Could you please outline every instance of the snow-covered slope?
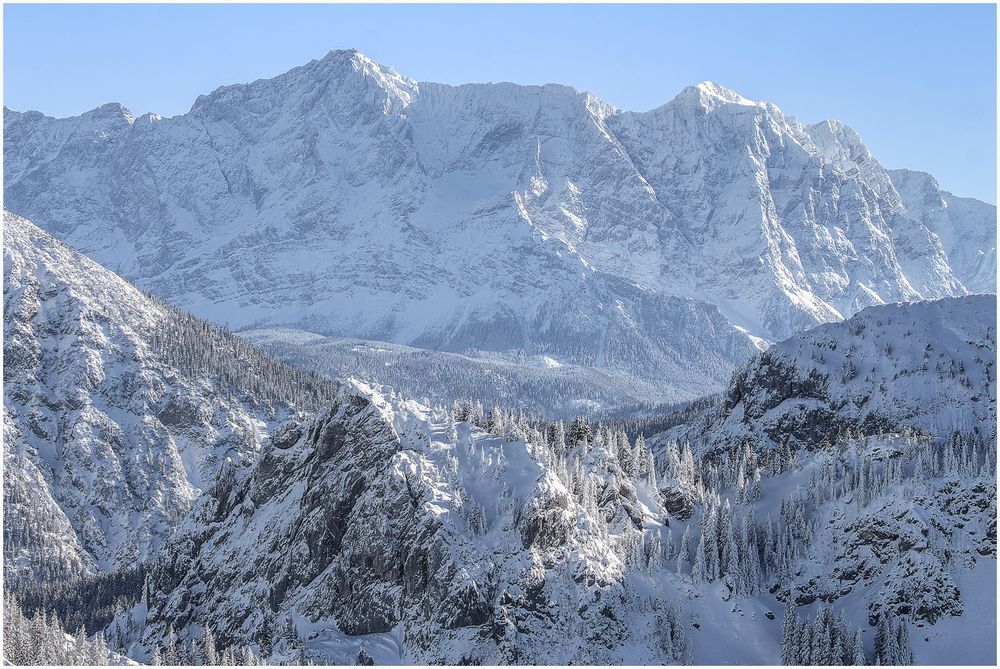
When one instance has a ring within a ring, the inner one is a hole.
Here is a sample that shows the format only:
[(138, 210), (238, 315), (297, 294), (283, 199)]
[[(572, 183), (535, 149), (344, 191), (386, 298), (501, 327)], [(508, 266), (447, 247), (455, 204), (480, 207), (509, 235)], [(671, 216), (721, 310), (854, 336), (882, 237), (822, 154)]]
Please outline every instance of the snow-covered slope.
[[(52, 578), (129, 565), (153, 555), (199, 494), (214, 480), (225, 460), (238, 467), (253, 460), (272, 423), (289, 415), (295, 405), (309, 409), (334, 392), (334, 385), (270, 360), (238, 338), (192, 319), (150, 298), (119, 277), (14, 214), (4, 213), (4, 560), (10, 576)], [(259, 374), (302, 385), (283, 397), (275, 383), (250, 383)]]
[[(363, 382), (326, 383), (266, 357), (243, 340), (161, 304), (14, 215), (5, 218), (5, 560), (26, 576), (62, 576), (148, 558), (142, 601), (114, 616), (118, 650), (139, 661), (211, 631), (221, 648), (246, 647), (271, 661), (347, 663), (368, 657), (380, 663), (776, 663), (788, 652), (782, 616), (794, 609), (823, 640), (791, 644), (815, 663), (872, 662), (887, 651), (875, 640), (873, 623), (907, 631), (917, 661), (994, 663), (995, 618), (982, 585), (996, 582), (995, 297), (975, 296), (867, 309), (846, 322), (823, 325), (772, 347), (738, 373), (719, 410), (702, 419), (708, 433), (690, 427), (691, 447), (660, 437), (654, 451), (609, 425), (532, 423), (514, 411), (467, 415), (467, 408), (430, 407)], [(826, 424), (831, 443), (812, 451), (788, 446), (824, 444), (812, 428)], [(316, 415), (284, 421), (293, 406), (321, 407)], [(839, 376), (848, 351), (859, 373)], [(806, 408), (815, 418), (808, 425), (794, 419)]]
[(673, 430), (703, 444), (721, 445), (748, 440), (759, 448), (772, 448), (788, 443), (813, 449), (847, 431), (869, 434), (911, 428), (928, 435), (943, 436), (954, 430), (989, 429), (996, 419), (996, 296), (977, 295), (867, 308), (847, 321), (821, 325), (774, 345), (738, 370), (718, 407), (708, 410), (690, 426)]
[(996, 293), (996, 240), (997, 236), (996, 207), (971, 198), (959, 197), (941, 189), (934, 177), (922, 172), (907, 170), (892, 170), (888, 172), (908, 212), (918, 219), (939, 237), (953, 271), (969, 291), (977, 293)]
[[(683, 620), (671, 631), (670, 593), (630, 562), (645, 546), (640, 537), (665, 537), (664, 513), (648, 474), (622, 471), (622, 457), (633, 463), (633, 453), (599, 437), (550, 450), (541, 434), (515, 420), (491, 433), (436, 410), (356, 383), (311, 422), (293, 424), (276, 433), (254, 470), (243, 479), (223, 480), (186, 523), (167, 554), (155, 563), (150, 576), (153, 592), (140, 648), (163, 640), (170, 624), (184, 640), (210, 624), (221, 644), (258, 642), (262, 633), (270, 639), (260, 650), (275, 661), (294, 653), (293, 646), (303, 644), (305, 656), (327, 663), (352, 662), (361, 648), (380, 663), (586, 663), (685, 659)], [(296, 626), (290, 640), (282, 631), (288, 619)], [(651, 614), (647, 622), (631, 615), (637, 609)]]
[[(699, 368), (675, 368), (668, 377), (647, 380), (613, 368), (603, 369), (572, 364), (552, 355), (527, 356), (520, 352), (467, 351), (463, 353), (436, 351), (383, 342), (328, 337), (286, 328), (264, 328), (240, 332), (240, 336), (260, 346), (273, 355), (305, 369), (310, 369), (334, 378), (350, 376), (370, 383), (390, 386), (403, 395), (448, 404), (473, 397), (488, 406), (522, 407), (534, 415), (567, 419), (578, 415), (621, 414), (642, 408), (648, 411), (656, 407), (701, 396), (707, 386)], [(713, 374), (724, 375), (724, 369), (719, 366)]]
[(750, 349), (750, 339), (729, 323), (771, 341), (821, 321), (836, 320), (870, 304), (964, 293), (936, 236), (907, 212), (888, 175), (851, 130), (834, 122), (805, 127), (770, 104), (751, 102), (713, 83), (693, 86), (662, 107), (642, 114), (616, 110), (594, 96), (562, 86), (466, 85), (457, 87), (411, 81), (353, 51), (338, 51), (273, 79), (226, 87), (197, 99), (189, 113), (171, 118), (137, 117), (115, 104), (67, 120), (5, 110), (5, 196), (7, 205), (152, 292), (205, 318), (242, 327), (285, 325), (332, 336), (375, 340), (448, 351), (508, 351), (553, 356), (571, 364), (620, 370), (654, 381), (697, 370), (705, 392), (717, 389)]
[[(852, 663), (855, 629), (863, 664), (875, 663), (875, 627), (884, 619), (907, 630), (918, 662), (935, 663), (955, 657), (970, 663), (993, 663), (996, 617), (974, 587), (996, 579), (995, 434), (962, 433), (939, 439), (887, 432), (861, 439), (840, 439), (821, 452), (792, 454), (738, 446), (696, 463), (689, 448), (666, 443), (654, 465), (645, 447), (603, 427), (532, 426), (500, 413), (487, 430), (426, 406), (354, 382), (314, 420), (289, 424), (275, 433), (255, 468), (242, 476), (223, 477), (191, 514), (167, 550), (151, 567), (149, 608), (137, 609), (129, 653), (140, 659), (175, 635), (184, 644), (210, 627), (221, 646), (248, 644), (271, 661), (350, 663), (361, 653), (379, 663), (779, 663), (784, 611), (822, 620), (830, 606), (840, 640), (805, 643), (806, 653), (836, 653), (834, 664)], [(690, 497), (690, 507), (671, 510), (678, 495)]]

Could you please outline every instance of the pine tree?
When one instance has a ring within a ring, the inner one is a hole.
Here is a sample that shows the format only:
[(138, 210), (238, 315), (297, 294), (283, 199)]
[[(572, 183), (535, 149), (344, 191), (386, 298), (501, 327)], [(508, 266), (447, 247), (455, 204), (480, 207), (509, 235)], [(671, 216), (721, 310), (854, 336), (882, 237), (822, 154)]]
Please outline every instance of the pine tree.
[(681, 543), (676, 558), (676, 573), (680, 575), (686, 572), (690, 563), (690, 544), (691, 524), (688, 522), (682, 535)]
[(242, 660), (241, 658), (240, 663), (243, 666), (256, 666), (260, 664), (260, 662), (252, 650), (249, 646), (244, 648)]
[(498, 406), (494, 405), (488, 416), (486, 427), (487, 431), (494, 435), (499, 436), (503, 434), (504, 428), (504, 422), (502, 414)]
[(813, 643), (813, 627), (807, 619), (800, 628), (800, 636), (798, 646), (797, 660), (795, 664), (804, 665), (810, 665), (815, 664), (812, 653)]
[(853, 647), (851, 660), (851, 664), (858, 666), (862, 666), (867, 665), (867, 659), (864, 652), (862, 632), (860, 628), (855, 634), (853, 643)]
[(633, 451), (633, 461), (632, 470), (634, 475), (646, 477), (649, 475), (649, 460), (647, 457), (648, 452), (643, 435), (639, 434), (636, 439)]
[(284, 637), (290, 646), (294, 646), (298, 645), (299, 639), (297, 629), (293, 619), (290, 615), (285, 618)]
[(219, 659), (214, 637), (210, 625), (206, 623), (203, 629), (201, 640), (200, 654), (203, 659), (203, 663), (207, 666), (213, 666), (218, 665)]
[(265, 609), (261, 616), (261, 622), (258, 627), (257, 638), (257, 643), (263, 657), (267, 658), (272, 652), (274, 637), (274, 617), (266, 603)]
[(588, 442), (591, 435), (591, 429), (589, 424), (584, 417), (577, 416), (571, 424), (569, 434), (570, 442), (572, 446), (579, 446)]
[(722, 554), (724, 562), (723, 569), (729, 587), (737, 594), (743, 594), (740, 585), (739, 551), (736, 542), (733, 529), (733, 523), (731, 520), (725, 524), (725, 533)]
[(188, 665), (201, 665), (205, 664), (204, 659), (199, 648), (198, 642), (194, 639), (190, 639), (189, 643), (185, 645), (186, 653), (182, 659), (181, 664)]
[(880, 618), (877, 627), (874, 642), (875, 654), (878, 664), (883, 665), (894, 666), (900, 664), (898, 658), (896, 632), (892, 623), (887, 615), (883, 614)]
[(99, 666), (108, 664), (109, 654), (108, 649), (103, 634), (97, 633), (91, 647), (89, 664), (97, 665)]
[(909, 634), (909, 627), (905, 620), (899, 620), (898, 623), (896, 638), (897, 660), (897, 664), (909, 666), (915, 664), (914, 654), (911, 646)]
[(706, 552), (706, 547), (705, 534), (703, 533), (700, 538), (696, 551), (694, 564), (692, 568), (692, 577), (695, 582), (704, 582), (710, 580), (708, 570)]
[(747, 498), (748, 502), (755, 502), (760, 500), (761, 496), (761, 472), (760, 467), (756, 467), (754, 470), (753, 478)]
[(703, 523), (701, 537), (702, 546), (698, 550), (703, 550), (705, 562), (705, 580), (714, 581), (718, 579), (720, 574), (718, 539), (718, 524), (716, 511), (714, 507), (709, 509), (703, 516)]
[(164, 664), (172, 666), (180, 665), (180, 658), (178, 654), (177, 640), (173, 624), (172, 622), (168, 625), (165, 656), (164, 657)]
[(782, 623), (782, 629), (780, 645), (780, 662), (784, 665), (795, 665), (799, 663), (799, 659), (798, 646), (800, 634), (799, 630), (800, 626), (795, 607), (789, 601), (785, 606), (785, 611)]

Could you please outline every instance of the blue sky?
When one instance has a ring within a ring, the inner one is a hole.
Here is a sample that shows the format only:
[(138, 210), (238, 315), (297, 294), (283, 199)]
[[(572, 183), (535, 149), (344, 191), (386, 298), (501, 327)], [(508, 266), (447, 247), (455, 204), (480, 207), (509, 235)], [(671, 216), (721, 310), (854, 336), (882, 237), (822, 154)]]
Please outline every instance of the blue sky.
[(890, 5), (745, 5), (573, 6), (559, 5), (393, 6), (305, 5), (4, 5), (4, 104), (17, 110), (36, 109), (55, 116), (75, 115), (109, 101), (121, 102), (138, 114), (150, 111), (166, 116), (186, 112), (196, 97), (221, 85), (274, 76), (336, 48), (354, 48), (414, 79), (458, 84), (472, 81), (557, 82), (592, 91), (618, 107), (643, 111), (668, 101), (685, 85), (711, 79), (754, 99), (767, 99), (807, 123), (834, 117), (854, 127), (885, 166), (929, 170), (950, 191), (996, 203), (996, 10), (994, 6)]

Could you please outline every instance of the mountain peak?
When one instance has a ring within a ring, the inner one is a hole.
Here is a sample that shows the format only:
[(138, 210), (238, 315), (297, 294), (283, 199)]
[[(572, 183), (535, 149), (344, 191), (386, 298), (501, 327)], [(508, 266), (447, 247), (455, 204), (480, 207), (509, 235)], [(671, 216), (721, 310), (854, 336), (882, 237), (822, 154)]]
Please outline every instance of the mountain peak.
[(744, 106), (758, 106), (760, 103), (751, 100), (730, 89), (711, 81), (704, 81), (697, 84), (685, 87), (669, 104), (678, 104), (695, 105), (710, 110), (725, 104), (734, 104)]
[(131, 125), (135, 119), (133, 113), (127, 108), (119, 103), (111, 102), (84, 113), (82, 116), (86, 118), (97, 119), (103, 119), (116, 121), (123, 120)]
[(360, 99), (370, 99), (370, 93), (375, 93), (381, 107), (385, 113), (400, 109), (410, 104), (419, 89), (417, 82), (399, 74), (391, 67), (380, 64), (355, 49), (333, 49), (324, 56), (272, 78), (256, 80), (252, 82), (219, 87), (210, 94), (198, 96), (190, 112), (197, 114), (214, 113), (209, 111), (219, 105), (225, 108), (235, 103), (242, 104), (249, 92), (253, 92), (252, 97), (271, 95), (282, 101), (297, 97), (297, 92), (325, 86), (330, 82), (339, 82), (336, 88), (349, 98)]
[(390, 81), (394, 82), (394, 87), (416, 88), (417, 84), (414, 80), (399, 74), (393, 67), (384, 65), (367, 56), (356, 49), (332, 49), (322, 59), (313, 62), (329, 67), (342, 68), (350, 68), (355, 72), (368, 76), (372, 76), (385, 82)]

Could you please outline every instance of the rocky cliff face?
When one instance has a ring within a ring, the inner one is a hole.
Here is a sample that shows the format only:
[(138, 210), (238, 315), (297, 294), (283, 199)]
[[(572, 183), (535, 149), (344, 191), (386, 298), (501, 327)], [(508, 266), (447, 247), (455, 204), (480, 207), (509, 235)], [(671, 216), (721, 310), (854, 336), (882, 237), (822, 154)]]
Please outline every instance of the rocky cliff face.
[(360, 385), (345, 388), (332, 405), (309, 422), (291, 424), (276, 432), (255, 468), (244, 477), (220, 480), (152, 569), (153, 590), (142, 643), (156, 643), (171, 624), (182, 638), (210, 624), (224, 644), (256, 641), (262, 630), (290, 616), (311, 655), (324, 661), (348, 658), (365, 646), (377, 659), (426, 663), (611, 661), (622, 653), (623, 638), (632, 638), (651, 657), (672, 658), (628, 622), (628, 606), (638, 606), (639, 597), (626, 591), (619, 543), (647, 526), (656, 527), (665, 515), (650, 488), (631, 480), (615, 465), (598, 479), (600, 454), (590, 454), (600, 505), (587, 510), (556, 475), (545, 466), (545, 449), (516, 438), (500, 438), (410, 401), (386, 398), (373, 389)]
[[(380, 340), (439, 350), (519, 351), (653, 379), (682, 378), (688, 368), (703, 375), (701, 391), (718, 389), (751, 348), (744, 331), (773, 341), (812, 324), (846, 317), (869, 304), (963, 294), (967, 263), (956, 255), (957, 270), (926, 215), (910, 213), (891, 179), (852, 130), (834, 122), (805, 127), (769, 103), (752, 102), (711, 83), (690, 87), (665, 106), (642, 114), (615, 110), (594, 96), (560, 86), (470, 85), (456, 87), (414, 82), (354, 52), (335, 52), (271, 80), (226, 87), (198, 99), (188, 114), (171, 118), (137, 117), (112, 104), (73, 119), (51, 119), (36, 113), (5, 112), (5, 197), (8, 205), (153, 292), (200, 315), (235, 326), (285, 325), (333, 336)], [(991, 208), (983, 204), (980, 226), (988, 226)], [(991, 253), (977, 241), (968, 253)]]
[[(227, 355), (242, 354), (239, 366), (253, 366), (258, 362), (243, 342), (212, 327), (194, 328), (181, 313), (144, 295), (130, 284), (15, 215), (4, 213), (4, 352), (5, 562), (9, 570), (23, 576), (46, 578), (133, 564), (154, 555), (199, 494), (211, 484), (225, 461), (238, 468), (253, 460), (271, 425), (289, 415), (295, 406), (264, 384), (254, 389), (228, 373)], [(198, 358), (219, 357), (196, 370)]]
[(790, 441), (795, 447), (817, 448), (846, 431), (876, 434), (910, 427), (938, 437), (954, 430), (988, 426), (996, 414), (996, 297), (983, 295), (876, 307), (865, 310), (845, 322), (822, 325), (770, 347), (736, 372), (719, 408), (706, 412), (698, 429), (715, 443), (746, 439), (761, 447), (774, 447)]
[(974, 199), (959, 197), (941, 189), (934, 177), (926, 173), (909, 170), (893, 170), (888, 173), (908, 212), (939, 237), (953, 271), (971, 293), (996, 293), (996, 208)]
[[(869, 465), (859, 464), (856, 475), (860, 485), (853, 495), (827, 498), (821, 493), (811, 544), (791, 576), (772, 585), (778, 595), (801, 606), (821, 601), (864, 611), (873, 627), (882, 616), (902, 616), (924, 629), (953, 617), (978, 615), (975, 597), (964, 591), (970, 571), (995, 569), (996, 547), (996, 481), (989, 449), (980, 444), (973, 455), (973, 443), (964, 444), (966, 460), (950, 451), (950, 446), (920, 444), (915, 438), (883, 435), (858, 441), (845, 451), (819, 454), (813, 459), (804, 457), (804, 469), (777, 478), (796, 477), (821, 489), (839, 476), (834, 470), (868, 460), (898, 466), (897, 478), (872, 476)], [(933, 463), (935, 456), (942, 462), (940, 469)]]

